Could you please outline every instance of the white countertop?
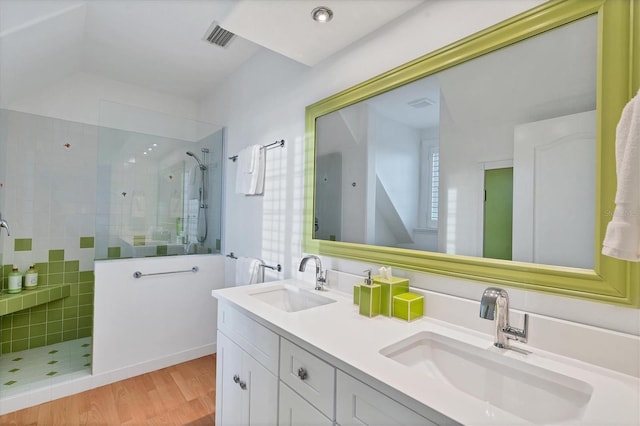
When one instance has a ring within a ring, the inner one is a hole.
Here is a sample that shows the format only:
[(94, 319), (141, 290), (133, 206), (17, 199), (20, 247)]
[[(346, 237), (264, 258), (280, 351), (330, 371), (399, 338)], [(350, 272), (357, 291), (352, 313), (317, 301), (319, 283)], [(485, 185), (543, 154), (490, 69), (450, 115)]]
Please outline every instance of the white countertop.
[(295, 312), (285, 312), (250, 295), (255, 292), (284, 284), (313, 289), (313, 284), (296, 280), (284, 280), (255, 285), (212, 290), (212, 295), (219, 300), (230, 302), (250, 314), (253, 318), (287, 338), (326, 357), (337, 367), (376, 387), (393, 398), (428, 417), (433, 418), (433, 410), (459, 423), (470, 425), (516, 425), (532, 423), (472, 396), (441, 380), (435, 380), (380, 354), (381, 349), (422, 331), (430, 331), (495, 353), (502, 357), (519, 359), (529, 364), (585, 382), (593, 388), (591, 397), (578, 419), (562, 422), (562, 424), (617, 425), (640, 425), (640, 379), (579, 361), (519, 345), (532, 352), (526, 355), (514, 351), (494, 348), (490, 336), (427, 317), (409, 323), (399, 319), (380, 316), (369, 318), (359, 315), (357, 306), (352, 304), (352, 295), (331, 290), (320, 294), (337, 302)]

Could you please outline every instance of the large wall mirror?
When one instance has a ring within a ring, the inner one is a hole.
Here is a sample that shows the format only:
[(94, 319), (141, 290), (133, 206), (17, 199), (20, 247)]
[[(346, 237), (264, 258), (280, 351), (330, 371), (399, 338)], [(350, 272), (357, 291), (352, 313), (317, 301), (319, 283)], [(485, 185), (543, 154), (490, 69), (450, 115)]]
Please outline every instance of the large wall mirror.
[(305, 215), (305, 251), (474, 279), (633, 306), (638, 305), (639, 267), (599, 255), (600, 246), (613, 206), (615, 191), (615, 127), (622, 108), (637, 87), (637, 43), (638, 1), (600, 0), (553, 1), (308, 107), (307, 112), (307, 199)]

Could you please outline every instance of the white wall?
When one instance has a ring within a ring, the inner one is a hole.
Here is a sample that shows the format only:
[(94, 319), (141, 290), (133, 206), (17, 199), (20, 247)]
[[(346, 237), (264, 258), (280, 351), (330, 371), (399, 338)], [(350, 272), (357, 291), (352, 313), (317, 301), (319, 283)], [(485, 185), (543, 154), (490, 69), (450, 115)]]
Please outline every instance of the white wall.
[[(296, 276), (312, 283), (313, 273), (298, 274), (297, 267), (302, 255), (301, 244), (303, 215), (302, 206), (304, 169), (303, 165), (304, 115), (305, 106), (456, 40), (543, 2), (539, 1), (488, 0), (473, 1), (436, 1), (427, 3), (417, 11), (312, 68), (306, 67), (273, 53), (263, 52), (248, 61), (240, 71), (212, 91), (210, 96), (201, 104), (200, 119), (216, 117), (228, 127), (228, 146), (231, 154), (252, 143), (265, 143), (282, 138), (287, 140), (287, 148), (279, 154), (269, 150), (269, 156), (278, 159), (269, 165), (264, 197), (245, 197), (234, 194), (235, 168), (230, 166), (227, 173), (226, 226), (225, 246), (239, 255), (269, 257), (283, 264), (283, 274), (269, 274), (267, 279)], [(514, 308), (636, 334), (640, 334), (640, 311), (596, 303), (512, 289)], [(412, 272), (399, 273), (410, 277), (413, 284), (428, 289), (478, 300), (487, 284)], [(324, 266), (358, 274), (367, 268), (380, 266), (338, 259), (324, 258)], [(232, 284), (233, 263), (227, 259), (227, 284)]]
[[(196, 133), (193, 129), (193, 120), (197, 115), (198, 107), (195, 101), (151, 90), (83, 72), (76, 72), (44, 88), (40, 88), (18, 99), (14, 99), (2, 105), (7, 109), (87, 124), (97, 125), (187, 140), (198, 140), (197, 135), (204, 136), (211, 134), (214, 130)], [(153, 115), (164, 115), (160, 120), (153, 120)], [(144, 110), (150, 111), (145, 118)], [(139, 115), (132, 117), (133, 112)]]
[[(222, 257), (209, 255), (191, 255), (136, 259), (111, 260), (95, 262), (95, 290), (92, 373), (97, 376), (108, 375), (116, 380), (143, 373), (216, 352), (216, 332), (217, 302), (211, 295), (211, 290), (222, 287), (223, 281), (219, 272), (222, 268)], [(189, 270), (195, 266), (199, 268), (198, 272), (150, 276), (134, 279), (133, 274), (137, 271), (147, 274)]]

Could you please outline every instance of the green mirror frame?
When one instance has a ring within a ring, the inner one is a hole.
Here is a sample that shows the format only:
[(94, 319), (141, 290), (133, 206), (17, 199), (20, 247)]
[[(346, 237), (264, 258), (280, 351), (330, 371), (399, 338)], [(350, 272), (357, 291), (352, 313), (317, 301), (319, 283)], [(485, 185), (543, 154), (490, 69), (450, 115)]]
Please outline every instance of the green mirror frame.
[[(618, 260), (600, 254), (606, 228), (615, 206), (616, 179), (615, 160), (615, 131), (623, 107), (640, 87), (640, 0), (552, 0), (537, 7), (382, 74), (311, 105), (306, 108), (305, 189), (305, 203), (303, 229), (303, 248), (304, 252), (454, 277), (632, 307), (640, 307), (640, 264)], [(597, 179), (596, 186), (595, 261), (593, 270), (525, 263), (333, 241), (317, 240), (313, 238), (315, 171), (315, 121), (321, 116), (474, 58), (592, 14), (598, 15), (598, 52), (596, 101), (597, 119)]]

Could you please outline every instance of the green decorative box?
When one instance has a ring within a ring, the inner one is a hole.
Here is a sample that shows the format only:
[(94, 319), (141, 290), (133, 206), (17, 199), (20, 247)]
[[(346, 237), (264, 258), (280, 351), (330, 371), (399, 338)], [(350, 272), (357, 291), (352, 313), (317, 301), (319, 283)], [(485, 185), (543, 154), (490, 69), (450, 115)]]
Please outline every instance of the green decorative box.
[(378, 275), (372, 277), (375, 284), (381, 285), (381, 301), (380, 314), (391, 317), (393, 314), (393, 298), (394, 296), (409, 292), (409, 280), (405, 278), (393, 277), (389, 280), (385, 279)]
[(359, 284), (355, 284), (353, 290), (353, 304), (358, 305), (359, 305), (360, 297), (360, 289), (361, 285)]
[(403, 293), (393, 297), (393, 316), (407, 321), (411, 321), (422, 317), (424, 313), (424, 296), (412, 293)]
[(380, 285), (372, 284), (374, 285), (360, 285), (359, 308), (359, 313), (364, 316), (373, 317), (379, 315), (380, 311), (380, 301), (381, 289)]

